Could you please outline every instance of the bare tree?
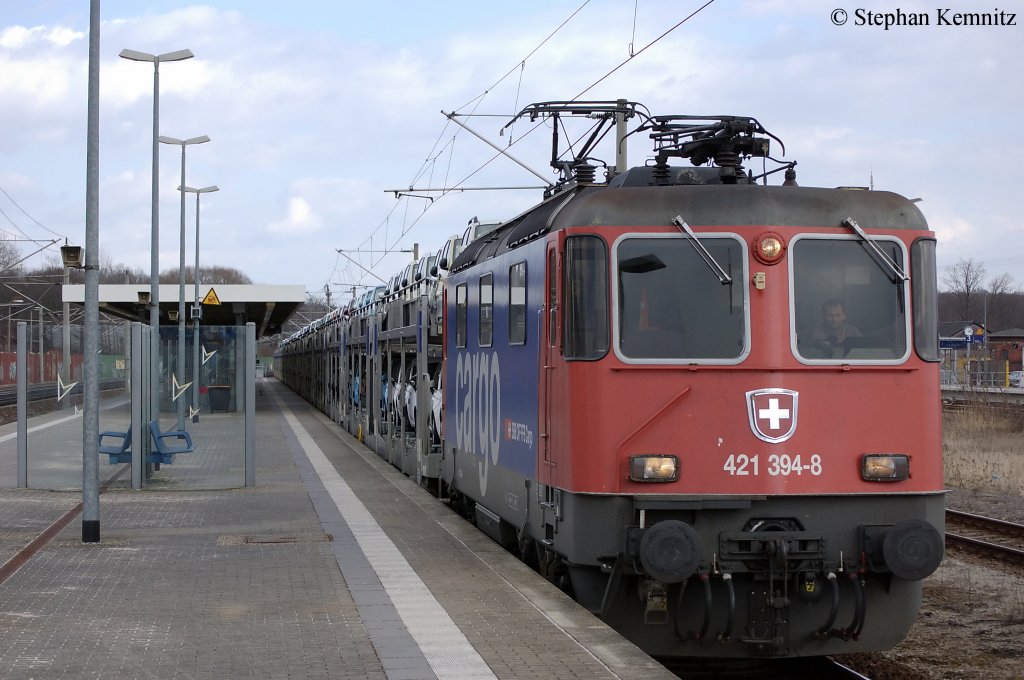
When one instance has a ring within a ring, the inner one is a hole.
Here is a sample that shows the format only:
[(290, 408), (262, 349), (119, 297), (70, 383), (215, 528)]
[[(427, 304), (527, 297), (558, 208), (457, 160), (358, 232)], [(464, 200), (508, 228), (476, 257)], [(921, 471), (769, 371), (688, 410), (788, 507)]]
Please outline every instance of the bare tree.
[[(242, 271), (231, 267), (216, 265), (200, 267), (200, 285), (215, 285), (219, 284), (228, 285), (234, 284), (249, 285), (253, 283), (252, 279)], [(175, 284), (179, 282), (177, 267), (160, 272), (159, 281), (164, 284)], [(195, 282), (194, 270), (192, 266), (187, 265), (185, 269), (185, 282), (190, 284)]]
[(15, 268), (21, 258), (20, 252), (16, 244), (10, 241), (5, 236), (0, 238), (0, 273), (17, 273), (17, 269), (13, 272), (8, 272), (9, 269)]
[(1006, 272), (989, 280), (985, 305), (983, 312), (985, 322), (989, 329), (1004, 329), (1010, 327), (1010, 312), (1015, 297), (1019, 292), (1011, 275)]
[(252, 285), (253, 281), (247, 274), (235, 268), (217, 265), (208, 267), (200, 266), (200, 283), (231, 284)]
[(967, 258), (958, 261), (944, 270), (942, 281), (953, 296), (955, 301), (954, 310), (961, 321), (972, 321), (971, 314), (972, 301), (982, 289), (986, 273), (984, 264), (971, 258)]
[[(330, 309), (330, 300), (329, 295), (326, 295), (324, 290), (319, 290), (314, 292), (307, 291), (305, 304), (313, 308), (322, 308), (329, 311)], [(325, 291), (329, 293), (329, 289)]]

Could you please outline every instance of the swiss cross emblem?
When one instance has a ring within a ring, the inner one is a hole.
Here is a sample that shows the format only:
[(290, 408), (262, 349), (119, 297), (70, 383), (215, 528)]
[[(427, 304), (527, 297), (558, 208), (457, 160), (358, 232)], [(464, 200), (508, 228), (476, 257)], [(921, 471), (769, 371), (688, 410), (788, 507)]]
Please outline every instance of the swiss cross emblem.
[(746, 392), (747, 409), (751, 428), (757, 438), (769, 443), (780, 443), (786, 441), (794, 434), (797, 424), (798, 392), (779, 388), (768, 388)]

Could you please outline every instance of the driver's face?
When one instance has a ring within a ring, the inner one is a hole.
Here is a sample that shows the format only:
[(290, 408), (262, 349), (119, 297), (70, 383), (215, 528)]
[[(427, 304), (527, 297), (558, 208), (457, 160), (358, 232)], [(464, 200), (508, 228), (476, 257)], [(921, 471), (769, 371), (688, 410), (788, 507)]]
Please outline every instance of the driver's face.
[(842, 306), (836, 305), (824, 308), (824, 317), (826, 325), (831, 329), (839, 329), (843, 324), (845, 320), (845, 312)]

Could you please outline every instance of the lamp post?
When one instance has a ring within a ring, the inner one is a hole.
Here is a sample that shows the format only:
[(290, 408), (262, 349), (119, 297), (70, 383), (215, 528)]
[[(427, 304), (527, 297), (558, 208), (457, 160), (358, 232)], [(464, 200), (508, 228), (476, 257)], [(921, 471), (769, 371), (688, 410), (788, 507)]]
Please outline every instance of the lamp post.
[(151, 339), (150, 375), (151, 397), (151, 414), (154, 419), (159, 419), (159, 348), (160, 344), (159, 331), (159, 209), (158, 204), (159, 182), (159, 151), (158, 147), (159, 127), (159, 66), (161, 62), (185, 60), (194, 57), (193, 53), (187, 49), (156, 55), (128, 49), (123, 49), (118, 56), (128, 60), (154, 63), (153, 106), (152, 163), (151, 232), (150, 313)]
[(99, 361), (98, 356), (99, 302), (99, 113), (100, 67), (100, 0), (91, 0), (88, 60), (86, 177), (85, 198), (85, 261), (81, 263), (81, 251), (74, 256), (75, 247), (61, 248), (65, 267), (84, 263), (85, 274), (83, 340), (83, 397), (82, 543), (100, 542), (99, 467)]
[(198, 408), (199, 400), (200, 350), (200, 330), (201, 312), (199, 278), (200, 199), (200, 194), (218, 191), (219, 187), (215, 185), (199, 188), (188, 187), (183, 184), (178, 187), (184, 197), (185, 192), (196, 193), (196, 224), (194, 274), (194, 304), (192, 312), (193, 334), (193, 369), (192, 401), (195, 411), (191, 418), (194, 423), (199, 422)]
[[(180, 219), (180, 249), (179, 272), (178, 327), (178, 343), (176, 373), (183, 371), (185, 364), (185, 298), (184, 290), (185, 282), (185, 193), (181, 191)], [(181, 183), (179, 187), (185, 185), (185, 172), (186, 150), (187, 145), (206, 143), (210, 141), (209, 136), (203, 135), (183, 140), (166, 136), (159, 136), (157, 140), (161, 143), (181, 146)], [(185, 403), (179, 397), (177, 407), (177, 430), (184, 430), (185, 412)], [(180, 381), (184, 382), (183, 374)]]

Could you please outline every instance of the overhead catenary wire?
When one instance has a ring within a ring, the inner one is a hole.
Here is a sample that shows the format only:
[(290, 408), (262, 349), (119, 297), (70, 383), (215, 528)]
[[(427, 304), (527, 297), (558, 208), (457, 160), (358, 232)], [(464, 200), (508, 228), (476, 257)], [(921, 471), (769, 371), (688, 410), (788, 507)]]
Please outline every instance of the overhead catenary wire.
[[(4, 189), (2, 185), (0, 185), (0, 190), (8, 200), (33, 222), (41, 228), (53, 235), (58, 237), (67, 239), (67, 235), (59, 233), (42, 224), (30, 214)], [(5, 217), (14, 224), (14, 222), (4, 213)]]
[(634, 0), (634, 10), (632, 32), (631, 39), (629, 45), (629, 53), (631, 57), (634, 56), (634, 48), (636, 32), (637, 18), (639, 0)]
[[(519, 110), (519, 99), (522, 87), (523, 76), (525, 69), (525, 61), (523, 61), (520, 66), (520, 75), (517, 87), (513, 109), (514, 112)], [(514, 121), (513, 124), (509, 126), (509, 146), (511, 146), (514, 135)]]
[[(389, 247), (385, 238), (385, 248), (388, 254), (392, 254), (403, 239), (440, 199), (452, 192), (504, 154), (498, 152), (460, 180), (449, 186), (448, 179), (457, 131), (439, 152), (438, 145), (447, 133), (453, 116), (447, 116), (446, 123), (434, 143), (427, 157), (416, 173), (410, 187), (427, 172), (434, 171), (431, 166), (450, 143), (448, 168), (444, 185), (450, 190), (441, 192), (436, 199), (428, 202), (420, 213), (409, 222), (407, 201), (401, 231)], [(699, 7), (638, 50), (634, 50), (635, 40), (637, 7), (635, 7), (632, 39), (629, 45), (629, 56), (574, 96), (570, 101), (576, 101), (631, 61), (672, 33), (716, 1), (708, 0)], [(473, 109), (470, 113), (461, 115), (471, 116), (486, 96), (516, 70), (520, 70), (520, 87), (516, 94), (516, 107), (521, 87), (522, 76), (526, 61), (531, 57), (574, 18), (590, 1), (585, 0), (571, 15), (541, 41), (525, 58), (518, 60), (512, 68), (477, 96), (452, 111), (454, 115), (473, 104)], [(539, 127), (543, 127), (543, 121), (539, 121), (516, 139), (509, 138), (507, 149), (521, 142)], [(359, 246), (365, 245), (384, 225), (398, 207), (397, 201), (383, 220)], [(388, 255), (384, 254), (372, 263), (371, 269), (380, 264)], [(407, 194), (399, 199), (407, 199)]]
[[(525, 62), (533, 56), (584, 9), (589, 4), (590, 0), (585, 0), (576, 9), (541, 41), (523, 58), (517, 61), (514, 66), (480, 94), (453, 111), (460, 111), (474, 104), (478, 106), (490, 91), (499, 85), (519, 68), (521, 72)], [(429, 165), (443, 153), (445, 146), (438, 150), (438, 145), (445, 137), (451, 123), (449, 119), (445, 124), (431, 148), (424, 162), (416, 172), (410, 186), (423, 175)], [(397, 202), (381, 222), (371, 232), (370, 236), (358, 245), (360, 249), (372, 236), (383, 228), (387, 221), (397, 208)], [(403, 237), (409, 232), (404, 226), (391, 248), (395, 248)], [(453, 150), (455, 138), (459, 131), (455, 132), (450, 143)], [(482, 169), (496, 158), (492, 158), (477, 170)], [(450, 154), (448, 167), (450, 171), (451, 158)], [(409, 228), (418, 221), (418, 217)], [(383, 256), (375, 264), (383, 260)]]
[(596, 81), (572, 98), (572, 102), (581, 97), (600, 83), (609, 77), (623, 66), (674, 31), (712, 4), (716, 0), (708, 0), (704, 4), (695, 10), (693, 12), (647, 44), (634, 54), (631, 48), (630, 52), (630, 56)]
[[(16, 231), (18, 235), (24, 237), (24, 240), (32, 240), (8, 214), (2, 209), (0, 209), (0, 213), (11, 225)], [(4, 231), (4, 233), (14, 236), (11, 232)]]
[(460, 111), (468, 106), (475, 101), (481, 99), (485, 96), (494, 88), (500, 84), (531, 57), (574, 18), (591, 0), (585, 0), (577, 9), (535, 47), (522, 59), (516, 62), (514, 66), (494, 83), (479, 95), (465, 104), (455, 109), (456, 111)]

